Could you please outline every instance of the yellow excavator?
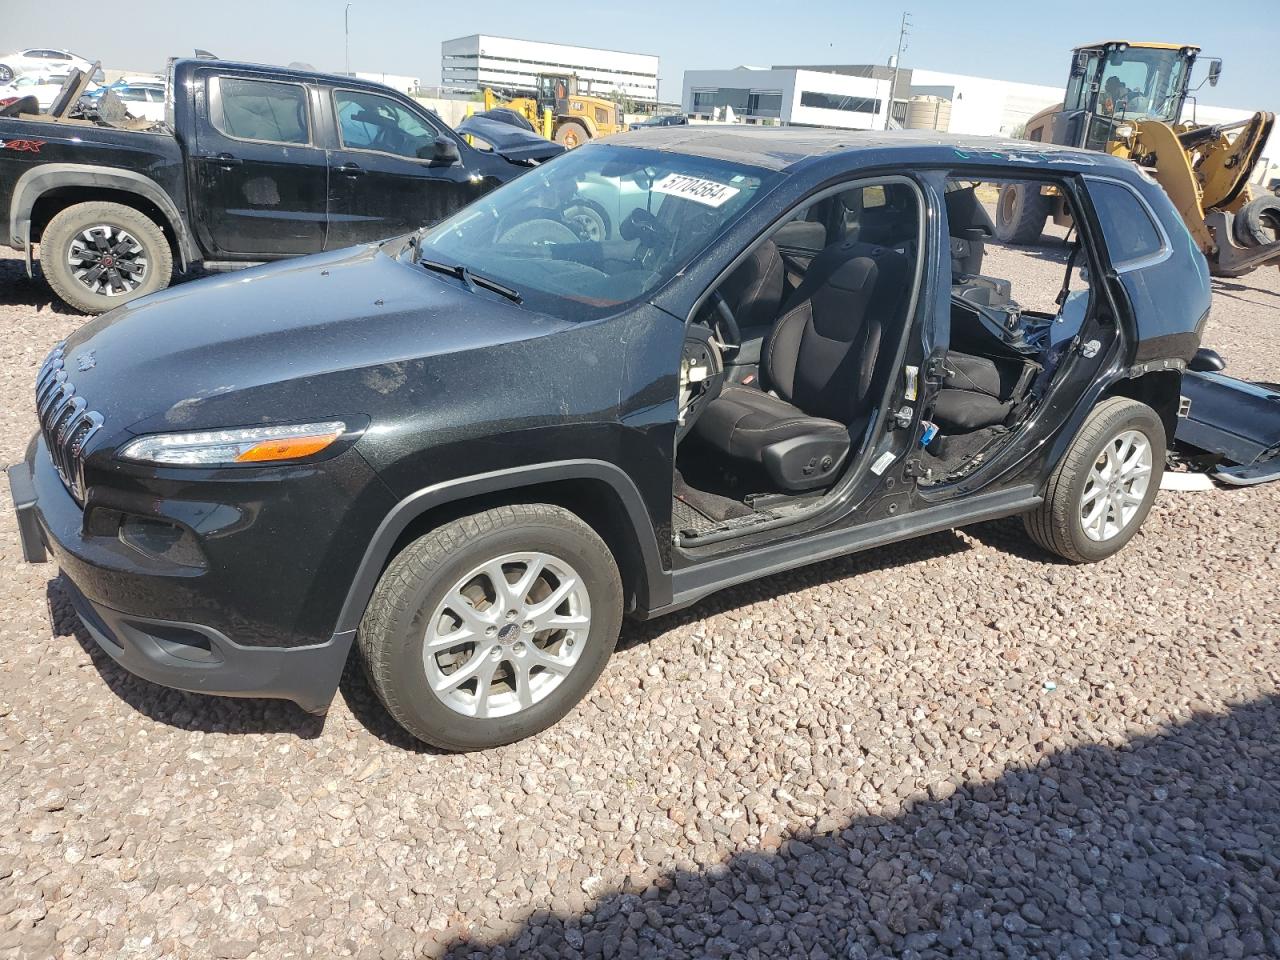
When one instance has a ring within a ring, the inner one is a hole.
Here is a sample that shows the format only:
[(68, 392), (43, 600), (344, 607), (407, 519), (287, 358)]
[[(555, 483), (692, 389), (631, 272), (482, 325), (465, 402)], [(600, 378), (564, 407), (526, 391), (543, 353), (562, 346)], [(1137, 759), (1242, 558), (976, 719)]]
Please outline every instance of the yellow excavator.
[(607, 99), (580, 93), (577, 75), (540, 74), (537, 79), (537, 96), (504, 99), (491, 89), (484, 90), (485, 112), (503, 108), (522, 116), (535, 131), (571, 149), (589, 140), (620, 132), (624, 129), (618, 105)]
[[(1265, 264), (1280, 263), (1280, 199), (1271, 193), (1253, 198), (1248, 183), (1274, 125), (1275, 115), (1264, 111), (1237, 123), (1205, 126), (1181, 119), (1189, 95), (1192, 69), (1200, 52), (1199, 46), (1113, 40), (1075, 48), (1064, 104), (1041, 111), (1027, 122), (1025, 136), (1028, 140), (1080, 147), (1134, 160), (1160, 183), (1172, 200), (1216, 276), (1237, 277)], [(995, 219), (996, 235), (1005, 242), (1032, 243), (1039, 239), (1048, 217), (1061, 226), (1071, 224), (1065, 201), (1050, 188), (1005, 184), (1001, 189)], [(1221, 59), (1210, 59), (1206, 81), (1213, 87), (1221, 74)]]

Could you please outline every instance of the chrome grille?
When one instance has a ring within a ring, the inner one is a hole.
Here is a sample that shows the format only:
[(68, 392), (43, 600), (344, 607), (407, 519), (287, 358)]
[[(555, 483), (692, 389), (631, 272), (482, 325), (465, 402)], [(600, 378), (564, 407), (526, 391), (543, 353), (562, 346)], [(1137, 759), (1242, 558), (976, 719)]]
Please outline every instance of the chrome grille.
[(101, 427), (104, 420), (99, 414), (88, 409), (85, 399), (77, 395), (75, 386), (68, 381), (65, 365), (65, 346), (60, 343), (43, 363), (37, 379), (36, 392), (37, 412), (43, 437), (59, 476), (77, 501), (84, 502), (83, 454), (88, 442)]

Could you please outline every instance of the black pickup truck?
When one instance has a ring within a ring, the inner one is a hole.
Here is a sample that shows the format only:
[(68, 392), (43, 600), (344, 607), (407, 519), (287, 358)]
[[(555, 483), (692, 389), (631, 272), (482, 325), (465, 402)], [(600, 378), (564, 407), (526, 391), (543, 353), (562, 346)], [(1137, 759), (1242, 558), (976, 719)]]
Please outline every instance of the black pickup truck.
[(169, 285), (175, 263), (183, 270), (196, 263), (218, 269), (330, 250), (403, 233), (434, 222), (564, 148), (540, 137), (506, 126), (492, 149), (478, 148), (414, 100), (384, 86), (348, 77), (205, 59), (173, 60), (168, 71), (166, 123), (76, 117), (83, 79), (74, 75), (48, 113), (0, 114), (0, 211), (8, 211), (7, 244), (26, 253), (29, 271), (35, 243), (45, 277), (61, 300), (84, 312), (97, 313)]

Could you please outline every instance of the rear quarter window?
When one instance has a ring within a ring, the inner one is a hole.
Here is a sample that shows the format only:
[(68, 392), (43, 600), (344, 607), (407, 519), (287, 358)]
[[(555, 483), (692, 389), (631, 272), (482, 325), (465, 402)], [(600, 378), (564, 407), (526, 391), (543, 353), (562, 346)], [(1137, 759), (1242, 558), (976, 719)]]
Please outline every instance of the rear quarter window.
[(1154, 222), (1146, 207), (1130, 189), (1117, 183), (1090, 179), (1089, 190), (1097, 215), (1103, 229), (1105, 242), (1113, 265), (1118, 268), (1158, 255), (1165, 249), (1163, 234)]

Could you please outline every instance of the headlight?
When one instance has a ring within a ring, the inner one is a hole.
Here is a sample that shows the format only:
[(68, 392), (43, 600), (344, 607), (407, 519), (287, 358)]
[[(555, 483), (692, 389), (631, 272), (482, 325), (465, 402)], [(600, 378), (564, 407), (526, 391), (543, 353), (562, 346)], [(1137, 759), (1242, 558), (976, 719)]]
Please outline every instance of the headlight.
[(341, 420), (319, 423), (152, 435), (139, 438), (128, 443), (119, 453), (123, 459), (165, 465), (186, 465), (201, 466), (267, 463), (300, 459), (320, 452), (340, 438), (347, 427)]

